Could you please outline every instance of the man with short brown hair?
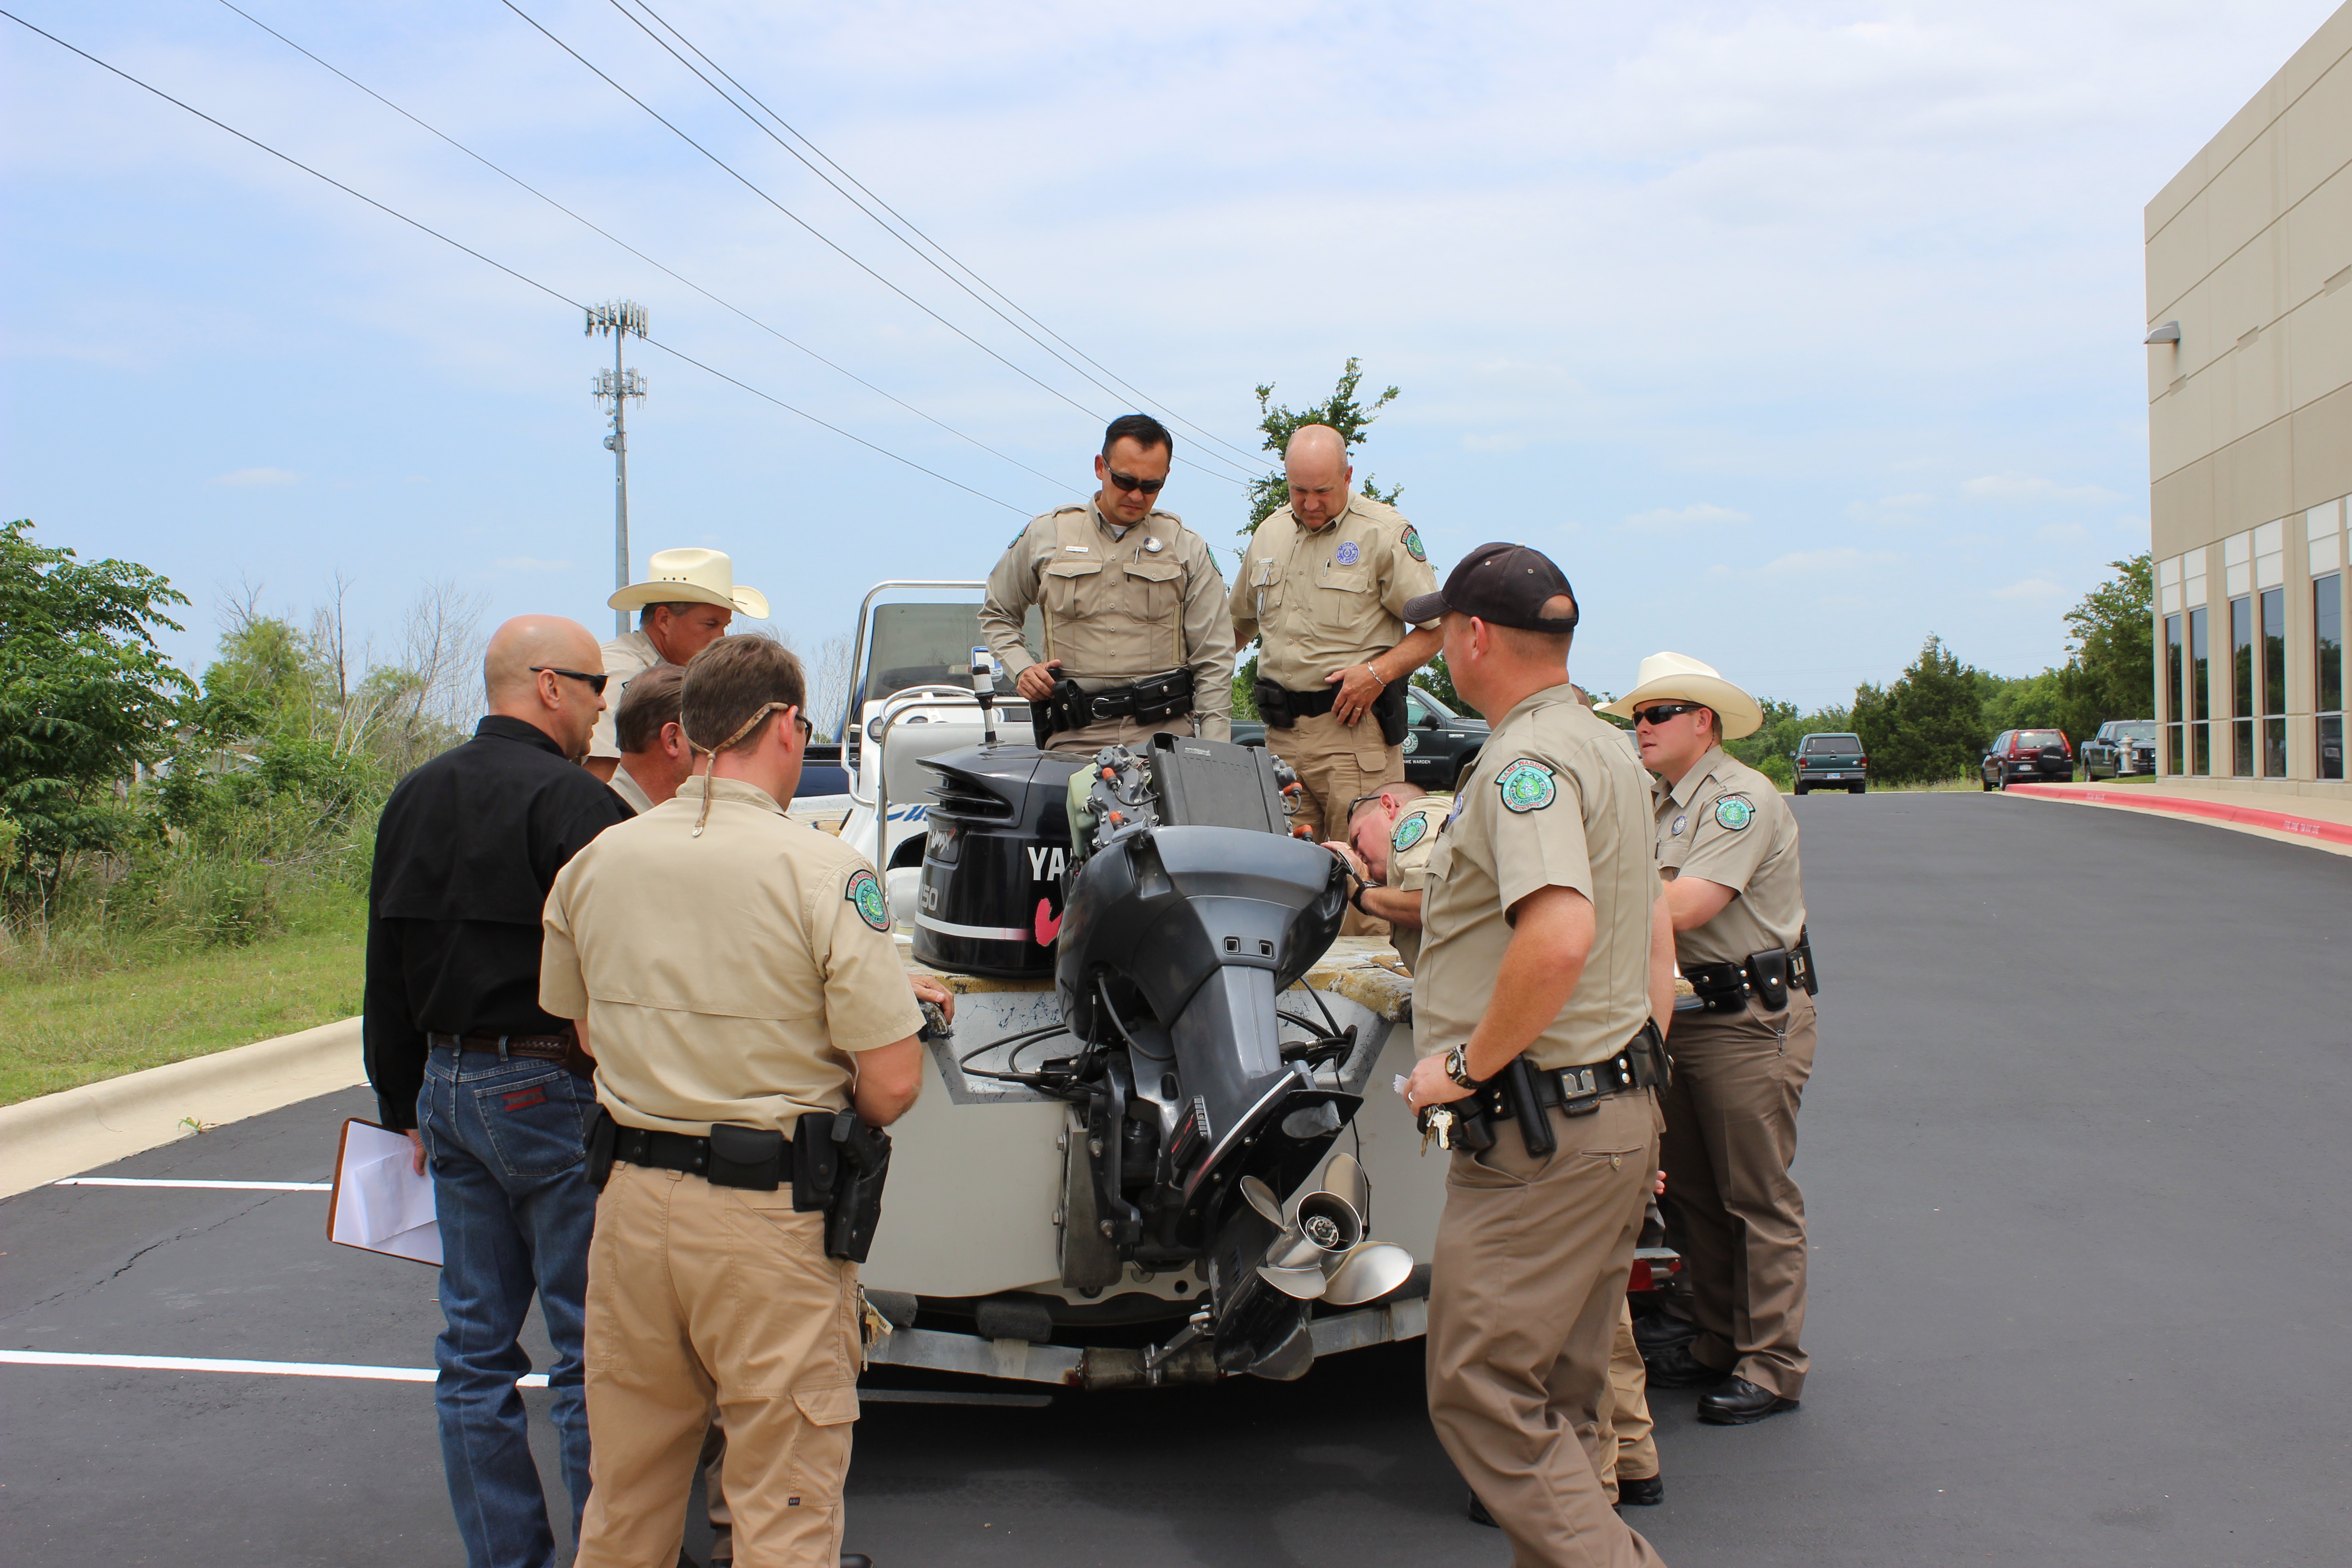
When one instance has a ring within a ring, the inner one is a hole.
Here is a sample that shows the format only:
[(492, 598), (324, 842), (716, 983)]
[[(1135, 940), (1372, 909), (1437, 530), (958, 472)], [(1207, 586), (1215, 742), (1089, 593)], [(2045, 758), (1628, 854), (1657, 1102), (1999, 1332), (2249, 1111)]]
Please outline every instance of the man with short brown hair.
[(820, 1117), (830, 1146), (851, 1106), (866, 1130), (890, 1124), (912, 1104), (920, 1082), (920, 1015), (892, 938), (887, 900), (875, 869), (848, 845), (786, 819), (809, 736), (800, 662), (770, 638), (723, 638), (687, 668), (679, 722), (705, 767), (674, 798), (616, 829), (568, 866), (546, 903), (542, 1003), (573, 1019), (593, 1055), (612, 1160), (597, 1205), (586, 1316), (595, 1478), (576, 1560), (584, 1568), (664, 1568), (678, 1560), (686, 1498), (714, 1404), (726, 1427), (725, 1487), (739, 1561), (831, 1567), (838, 1559), (861, 1349), (856, 1264), (834, 1251), (828, 1211), (799, 1208), (791, 1149), (803, 1117)]
[(679, 721), (683, 669), (665, 664), (638, 674), (616, 706), (615, 738), (620, 752), (619, 763), (608, 783), (640, 815), (673, 796), (692, 769), (692, 753)]

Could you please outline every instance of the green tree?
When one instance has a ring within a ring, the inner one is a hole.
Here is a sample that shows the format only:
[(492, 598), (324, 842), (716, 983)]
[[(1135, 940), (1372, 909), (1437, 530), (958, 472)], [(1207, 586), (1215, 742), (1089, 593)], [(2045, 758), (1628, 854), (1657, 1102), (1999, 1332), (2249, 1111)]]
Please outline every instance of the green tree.
[[(1312, 423), (1329, 426), (1339, 433), (1352, 454), (1368, 437), (1369, 427), (1387, 405), (1401, 395), (1398, 386), (1388, 386), (1368, 407), (1356, 397), (1362, 374), (1359, 359), (1349, 357), (1328, 399), (1298, 411), (1271, 402), (1275, 384), (1261, 384), (1255, 390), (1262, 414), (1263, 448), (1280, 457), (1297, 430)], [(1249, 534), (1289, 500), (1286, 479), (1279, 468), (1249, 484), (1250, 519), (1238, 532)], [(1381, 491), (1368, 473), (1354, 488), (1370, 499), (1392, 505), (1402, 490), (1400, 485)]]
[(130, 823), (119, 799), (138, 770), (168, 752), (173, 727), (195, 689), (156, 647), (155, 630), (180, 630), (164, 607), (189, 603), (163, 576), (134, 563), (109, 559), (85, 563), (69, 549), (47, 549), (34, 542), (29, 519), (0, 525), (0, 813), (18, 828), (10, 837), (14, 861), (30, 873), (45, 907), (75, 855), (111, 846)]
[(2070, 659), (2061, 676), (2069, 736), (2080, 740), (2110, 720), (2145, 718), (2153, 712), (2155, 668), (2152, 606), (2154, 598), (2151, 556), (2146, 552), (2110, 563), (2116, 574), (2096, 587), (2064, 616), (2070, 629)]
[(1427, 665), (1411, 676), (1412, 683), (1433, 693), (1450, 709), (1458, 713), (1475, 716), (1475, 711), (1459, 696), (1454, 688), (1443, 653), (1433, 656)]
[(1853, 731), (1862, 737), (1875, 776), (1887, 784), (1941, 782), (1966, 774), (1980, 760), (1984, 738), (1984, 692), (1977, 671), (1960, 661), (1931, 634), (1913, 664), (1886, 689), (1868, 683), (1857, 688), (1852, 713)]

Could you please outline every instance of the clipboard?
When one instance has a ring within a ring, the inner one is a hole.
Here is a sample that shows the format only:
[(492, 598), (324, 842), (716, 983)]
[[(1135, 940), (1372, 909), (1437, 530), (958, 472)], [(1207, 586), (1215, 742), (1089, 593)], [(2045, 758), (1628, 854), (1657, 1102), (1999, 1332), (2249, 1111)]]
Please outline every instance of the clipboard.
[(431, 1178), (413, 1171), (413, 1146), (406, 1134), (356, 1118), (342, 1123), (327, 1222), (327, 1237), (333, 1243), (438, 1267), (444, 1262)]

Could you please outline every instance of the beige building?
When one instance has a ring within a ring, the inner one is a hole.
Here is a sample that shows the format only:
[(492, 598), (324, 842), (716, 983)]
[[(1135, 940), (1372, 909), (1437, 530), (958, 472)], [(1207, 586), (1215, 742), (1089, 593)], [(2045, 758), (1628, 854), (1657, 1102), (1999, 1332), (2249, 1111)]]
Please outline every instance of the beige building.
[(2352, 4), (2339, 9), (2145, 209), (2152, 544), (2156, 580), (2157, 693), (2163, 771), (2286, 794), (2342, 795), (2347, 495), (2352, 495)]

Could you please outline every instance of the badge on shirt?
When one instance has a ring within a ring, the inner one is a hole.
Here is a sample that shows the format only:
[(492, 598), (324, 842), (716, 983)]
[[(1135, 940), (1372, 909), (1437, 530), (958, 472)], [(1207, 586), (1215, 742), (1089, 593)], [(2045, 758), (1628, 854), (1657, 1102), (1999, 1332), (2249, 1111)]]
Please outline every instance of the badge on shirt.
[(1335, 555), (1336, 563), (1342, 566), (1352, 566), (1360, 560), (1360, 547), (1356, 542), (1346, 542), (1338, 546)]
[(1687, 822), (1687, 815), (1677, 815), (1670, 826), (1670, 837), (1678, 837), (1682, 835), (1685, 828)]
[(1755, 811), (1751, 802), (1742, 795), (1731, 795), (1721, 798), (1716, 805), (1714, 815), (1718, 825), (1729, 831), (1740, 831), (1748, 827), (1754, 818)]
[(845, 892), (845, 899), (855, 905), (859, 916), (877, 931), (888, 931), (891, 926), (886, 896), (878, 879), (871, 869), (860, 868), (848, 879)]
[(1402, 542), (1408, 553), (1417, 562), (1425, 563), (1427, 559), (1424, 549), (1415, 529), (1409, 525), (1403, 533)]
[(1457, 793), (1446, 818), (1446, 824), (1450, 826), (1461, 815), (1466, 804), (1467, 798), (1466, 793)]
[(1552, 770), (1530, 759), (1524, 758), (1508, 764), (1496, 780), (1503, 805), (1514, 813), (1526, 813), (1549, 806), (1557, 796), (1556, 778)]
[(1402, 852), (1409, 849), (1421, 841), (1427, 832), (1428, 823), (1425, 813), (1416, 812), (1409, 815), (1400, 821), (1392, 835), (1391, 847), (1393, 852)]

